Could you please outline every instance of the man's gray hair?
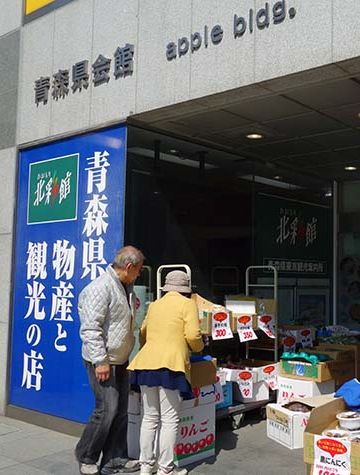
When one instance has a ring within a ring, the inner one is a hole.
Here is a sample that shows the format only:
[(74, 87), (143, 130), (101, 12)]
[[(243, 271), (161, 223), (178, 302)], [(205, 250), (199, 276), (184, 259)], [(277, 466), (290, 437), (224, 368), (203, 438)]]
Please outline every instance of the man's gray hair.
[(135, 266), (143, 262), (144, 260), (144, 256), (142, 252), (138, 249), (132, 246), (126, 246), (119, 250), (114, 259), (113, 265), (118, 268), (124, 269), (129, 263)]

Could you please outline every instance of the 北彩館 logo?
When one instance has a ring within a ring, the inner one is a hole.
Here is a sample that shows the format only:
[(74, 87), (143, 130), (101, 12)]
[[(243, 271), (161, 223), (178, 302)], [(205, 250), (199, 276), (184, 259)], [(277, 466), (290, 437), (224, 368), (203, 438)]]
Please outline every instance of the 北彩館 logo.
[(47, 160), (31, 163), (29, 173), (28, 208), (28, 224), (46, 223), (60, 221), (75, 220), (77, 216), (78, 174), (78, 167), (79, 155), (76, 154), (67, 156), (54, 158)]

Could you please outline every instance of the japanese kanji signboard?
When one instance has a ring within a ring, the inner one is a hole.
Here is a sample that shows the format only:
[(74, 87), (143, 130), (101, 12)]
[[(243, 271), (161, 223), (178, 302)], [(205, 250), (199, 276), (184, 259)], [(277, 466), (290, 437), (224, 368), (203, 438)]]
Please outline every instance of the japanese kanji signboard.
[[(87, 90), (91, 81), (94, 87), (100, 86), (109, 82), (112, 74), (115, 81), (132, 75), (134, 70), (134, 45), (126, 43), (123, 47), (118, 46), (113, 54), (112, 59), (100, 54), (91, 66), (90, 71), (89, 60), (83, 60), (72, 65), (70, 75), (70, 69), (60, 69), (51, 76), (41, 76), (34, 81), (34, 101), (37, 106), (48, 104), (50, 94), (53, 100), (65, 99), (71, 91), (72, 94), (79, 93), (84, 90)], [(112, 62), (113, 64), (113, 69), (111, 74)]]
[(77, 297), (83, 287), (105, 271), (107, 265), (111, 263), (116, 251), (122, 245), (125, 175), (126, 128), (121, 126), (41, 146), (21, 152), (19, 166), (16, 241), (16, 258), (14, 284), (13, 325), (10, 403), (18, 406), (80, 422), (87, 420), (92, 404), (92, 397), (81, 358), (81, 343), (79, 337), (79, 320), (77, 312)]
[(51, 160), (36, 162), (30, 164), (28, 203), (28, 224), (33, 224), (43, 222), (48, 222), (74, 220), (77, 216), (78, 166), (79, 154), (76, 154), (68, 156), (55, 158)]
[(328, 207), (279, 198), (267, 195), (259, 194), (256, 199), (256, 233), (255, 237), (256, 247), (256, 260), (259, 265), (272, 265), (281, 273), (288, 274), (327, 276), (331, 266), (331, 237), (332, 233), (331, 222), (331, 211)]

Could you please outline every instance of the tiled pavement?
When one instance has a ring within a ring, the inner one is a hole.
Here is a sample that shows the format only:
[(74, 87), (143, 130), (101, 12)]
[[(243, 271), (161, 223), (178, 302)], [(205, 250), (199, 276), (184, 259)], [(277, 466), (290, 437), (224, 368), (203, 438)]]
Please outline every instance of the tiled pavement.
[[(266, 422), (255, 419), (248, 415), (244, 425), (238, 431), (231, 431), (227, 422), (222, 420), (217, 432), (217, 454), (216, 459), (201, 463), (189, 470), (192, 475), (201, 474), (287, 475), (299, 475), (305, 473), (305, 466), (302, 460), (302, 450), (291, 451), (269, 440), (266, 436)], [(73, 437), (12, 419), (0, 416), (0, 475), (79, 475), (78, 467), (73, 454), (73, 450), (77, 440)]]

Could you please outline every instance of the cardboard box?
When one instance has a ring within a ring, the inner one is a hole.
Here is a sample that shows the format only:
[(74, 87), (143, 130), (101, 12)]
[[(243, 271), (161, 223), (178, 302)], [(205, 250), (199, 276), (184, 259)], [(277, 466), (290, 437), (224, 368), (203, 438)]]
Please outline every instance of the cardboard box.
[(278, 373), (279, 369), (279, 364), (271, 361), (261, 360), (256, 360), (251, 359), (247, 360), (243, 360), (236, 364), (242, 367), (239, 369), (232, 369), (224, 367), (220, 370), (226, 373), (226, 380), (229, 381), (237, 382), (239, 373), (244, 370), (250, 371), (253, 375), (253, 382), (259, 382), (263, 380), (263, 371), (266, 367), (271, 366), (275, 367), (275, 372)]
[(256, 314), (256, 298), (239, 295), (225, 295), (225, 306), (227, 309), (236, 313), (249, 314)]
[(233, 388), (234, 400), (235, 401), (243, 403), (247, 403), (261, 401), (268, 401), (270, 397), (269, 388), (267, 384), (263, 381), (253, 384), (253, 396), (250, 398), (244, 398), (242, 395), (238, 384), (234, 384)]
[(192, 387), (200, 388), (204, 386), (215, 384), (217, 381), (216, 370), (217, 372), (217, 360), (212, 358), (212, 361), (203, 361), (191, 363), (190, 374), (190, 383)]
[(290, 449), (295, 449), (304, 448), (303, 439), (305, 427), (307, 426), (310, 415), (310, 413), (304, 413), (291, 411), (285, 408), (280, 404), (268, 404), (266, 408), (267, 420), (267, 437)]
[(269, 315), (273, 315), (277, 312), (277, 307), (276, 300), (272, 299), (266, 299), (256, 298), (256, 313), (260, 315), (269, 314)]
[(328, 356), (331, 360), (342, 361), (354, 361), (355, 357), (354, 350), (352, 349), (341, 348), (341, 349), (337, 348), (333, 348), (325, 346), (314, 346), (316, 347), (308, 348), (304, 349), (303, 351), (308, 354), (312, 354), (323, 355)]
[(329, 394), (335, 393), (335, 384), (334, 380), (327, 381), (319, 383), (312, 381), (301, 380), (279, 376), (278, 379), (278, 384), (277, 403), (282, 404), (295, 399), (300, 399)]
[(349, 344), (351, 345), (333, 344), (325, 343), (320, 342), (318, 347), (323, 347), (327, 349), (342, 350), (347, 350), (354, 351), (355, 369), (355, 377), (359, 378), (360, 376), (360, 344)]
[(209, 404), (187, 409), (180, 412), (180, 422), (178, 434), (174, 452), (174, 461), (180, 467), (188, 465), (213, 456), (215, 455), (215, 404)]
[(212, 331), (212, 313), (204, 310), (200, 310), (202, 311), (199, 311), (199, 318), (201, 333), (204, 335), (211, 335)]
[(221, 409), (229, 407), (233, 404), (233, 387), (234, 383), (232, 382), (226, 382), (226, 384), (222, 386), (223, 394), (223, 401), (220, 403), (216, 404), (216, 409)]
[[(213, 309), (216, 304), (213, 303), (200, 296), (199, 294), (193, 294), (192, 297), (196, 304), (197, 305), (199, 318), (201, 331), (205, 335), (212, 335), (212, 321)], [(232, 312), (230, 312), (230, 323), (232, 332), (235, 333), (237, 332), (236, 319), (234, 322), (234, 317), (232, 316)]]
[[(215, 455), (215, 403), (211, 403), (187, 408), (182, 407), (179, 414), (180, 420), (179, 430), (174, 451), (174, 462), (179, 466), (185, 466), (199, 461)], [(140, 449), (139, 444), (142, 414), (129, 414), (128, 419), (128, 432), (127, 436), (128, 446), (128, 454), (130, 458), (138, 459), (140, 454)]]
[[(237, 333), (237, 318), (242, 316), (245, 315), (249, 315), (245, 313), (240, 313), (230, 312), (231, 320), (231, 326), (233, 333)], [(252, 327), (254, 330), (258, 330), (257, 315), (251, 315), (252, 321)], [(255, 340), (251, 340), (252, 343)]]
[(192, 300), (194, 300), (197, 306), (201, 330), (203, 334), (207, 335), (211, 335), (212, 327), (212, 311), (215, 304), (207, 300), (198, 294), (192, 294)]
[[(315, 435), (321, 435), (324, 430), (335, 428), (337, 424), (336, 414), (343, 411), (347, 410), (345, 402), (342, 398), (334, 398), (322, 406), (314, 408), (310, 416), (309, 421), (304, 433), (304, 461), (307, 465), (308, 473), (312, 473), (312, 467), (315, 461), (315, 454), (314, 439)], [(356, 475), (360, 475), (360, 444), (356, 444), (352, 443), (350, 448), (351, 468), (351, 474)]]
[(197, 388), (192, 389), (196, 398), (188, 400), (183, 400), (181, 404), (182, 411), (190, 408), (208, 404), (214, 404), (218, 398), (217, 394), (219, 389), (218, 390), (219, 384), (208, 385), (203, 387)]
[(191, 298), (194, 300), (197, 306), (198, 310), (203, 311), (212, 312), (212, 310), (215, 304), (207, 300), (198, 294), (192, 294)]
[[(268, 404), (266, 409), (267, 417), (267, 436), (271, 439), (290, 449), (296, 449), (303, 448), (304, 444), (304, 431), (308, 424), (311, 412), (305, 413), (291, 411), (280, 404)], [(321, 396), (317, 398), (308, 398), (299, 401), (313, 408), (326, 404), (330, 400), (330, 396)]]
[(296, 379), (309, 380), (317, 382), (322, 382), (334, 379), (336, 389), (350, 379), (354, 378), (355, 374), (355, 365), (353, 361), (330, 361), (313, 365), (306, 363), (282, 360), (280, 367), (280, 374), (284, 376)]

